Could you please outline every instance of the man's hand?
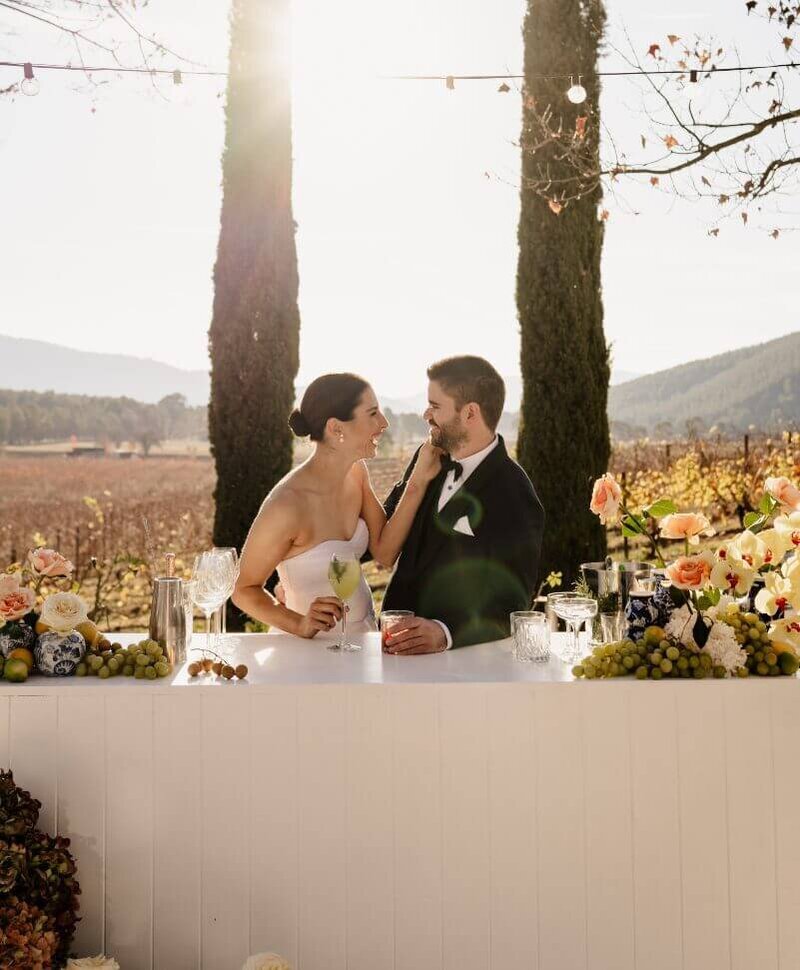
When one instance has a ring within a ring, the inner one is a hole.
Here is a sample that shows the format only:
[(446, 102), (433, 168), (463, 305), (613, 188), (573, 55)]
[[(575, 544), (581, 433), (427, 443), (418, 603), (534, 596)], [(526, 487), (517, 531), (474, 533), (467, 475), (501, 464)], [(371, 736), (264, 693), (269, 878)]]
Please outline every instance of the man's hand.
[(441, 626), (435, 621), (419, 617), (413, 617), (392, 627), (391, 636), (387, 640), (385, 651), (390, 654), (399, 655), (413, 655), (443, 652), (446, 648), (447, 643), (445, 634)]

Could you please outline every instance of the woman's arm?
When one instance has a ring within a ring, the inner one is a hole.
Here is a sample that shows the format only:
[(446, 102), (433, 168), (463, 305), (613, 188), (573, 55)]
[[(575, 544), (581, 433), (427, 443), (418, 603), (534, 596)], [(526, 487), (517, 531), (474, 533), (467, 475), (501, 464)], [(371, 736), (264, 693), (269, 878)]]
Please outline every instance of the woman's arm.
[(341, 615), (341, 605), (336, 597), (320, 597), (314, 600), (307, 615), (299, 614), (279, 602), (264, 589), (264, 585), (277, 566), (290, 552), (299, 522), (297, 504), (293, 501), (276, 497), (265, 501), (252, 526), (242, 551), (239, 575), (232, 597), (234, 604), (249, 616), (289, 633), (306, 638), (314, 637), (317, 632), (331, 630)]
[(437, 475), (441, 467), (441, 450), (426, 442), (419, 451), (416, 463), (394, 512), (387, 521), (384, 510), (376, 496), (365, 464), (361, 463), (362, 485), (362, 515), (368, 526), (370, 537), (370, 551), (377, 562), (386, 567), (393, 566), (409, 533), (414, 518), (429, 484)]

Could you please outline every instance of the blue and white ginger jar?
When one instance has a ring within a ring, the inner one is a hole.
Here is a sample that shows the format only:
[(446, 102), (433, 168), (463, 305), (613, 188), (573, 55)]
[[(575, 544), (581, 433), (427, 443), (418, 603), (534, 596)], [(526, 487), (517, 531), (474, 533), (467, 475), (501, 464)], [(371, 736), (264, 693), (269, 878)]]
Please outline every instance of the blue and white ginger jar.
[(647, 627), (655, 625), (658, 619), (659, 612), (654, 600), (654, 594), (648, 594), (630, 593), (624, 612), (627, 622), (627, 637), (635, 642), (641, 639)]
[(7, 624), (0, 632), (0, 653), (6, 658), (13, 649), (22, 648), (32, 649), (36, 636), (34, 630), (24, 622), (16, 621)]
[(85, 638), (78, 632), (74, 630), (68, 633), (62, 633), (51, 631), (41, 634), (37, 639), (34, 649), (34, 659), (35, 665), (39, 672), (48, 676), (69, 676), (75, 673), (75, 669), (84, 656), (86, 649)]

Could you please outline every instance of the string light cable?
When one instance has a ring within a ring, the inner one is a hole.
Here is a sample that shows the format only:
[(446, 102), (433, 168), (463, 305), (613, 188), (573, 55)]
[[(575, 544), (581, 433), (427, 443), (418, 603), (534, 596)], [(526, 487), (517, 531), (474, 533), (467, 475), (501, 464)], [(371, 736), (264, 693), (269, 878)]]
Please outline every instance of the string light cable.
[[(794, 62), (785, 63), (720, 67), (713, 67), (709, 69), (606, 70), (580, 74), (576, 72), (549, 74), (534, 73), (526, 76), (528, 80), (570, 81), (565, 95), (573, 104), (581, 104), (586, 100), (587, 92), (582, 83), (583, 78), (665, 76), (689, 76), (689, 81), (696, 84), (701, 73), (708, 77), (714, 74), (731, 73), (744, 73), (766, 70), (790, 70), (800, 68), (800, 63)], [(32, 96), (39, 93), (39, 83), (33, 71), (68, 71), (88, 74), (106, 72), (121, 74), (140, 74), (152, 76), (171, 76), (174, 84), (180, 85), (185, 77), (195, 76), (206, 77), (228, 77), (229, 71), (208, 70), (109, 66), (96, 66), (8, 61), (0, 61), (0, 67), (23, 69), (23, 77), (20, 87), (24, 94)], [(444, 75), (400, 74), (394, 75), (379, 75), (379, 80), (424, 81), (444, 82), (447, 90), (455, 90), (455, 81), (501, 81), (498, 91), (502, 93), (510, 92), (509, 80), (526, 80), (525, 74), (482, 74)]]

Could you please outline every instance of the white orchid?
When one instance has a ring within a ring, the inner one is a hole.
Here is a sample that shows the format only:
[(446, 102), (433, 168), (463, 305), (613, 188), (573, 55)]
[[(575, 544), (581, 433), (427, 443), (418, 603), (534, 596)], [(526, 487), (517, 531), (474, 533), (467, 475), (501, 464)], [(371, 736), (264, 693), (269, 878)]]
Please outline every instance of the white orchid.
[(733, 596), (744, 596), (749, 592), (756, 574), (755, 568), (740, 557), (733, 543), (728, 543), (718, 551), (716, 560), (712, 568), (710, 579), (711, 585), (723, 592)]
[(780, 532), (775, 528), (770, 528), (762, 531), (757, 535), (764, 548), (764, 559), (763, 564), (768, 565), (778, 565), (787, 551), (793, 547), (792, 541), (785, 532)]
[(789, 549), (793, 548), (797, 549), (800, 548), (800, 511), (776, 517), (774, 521), (774, 526), (776, 531), (783, 539)]
[[(780, 610), (784, 610), (788, 605), (795, 609), (800, 608), (800, 586), (794, 583), (780, 572), (775, 571), (765, 574), (765, 586), (755, 597), (755, 607), (758, 612), (773, 616)], [(800, 575), (795, 578), (800, 579)]]
[(728, 546), (738, 558), (757, 570), (767, 561), (768, 548), (761, 536), (747, 529), (730, 542)]
[(795, 617), (791, 617), (778, 620), (772, 622), (769, 628), (769, 635), (771, 640), (776, 643), (786, 644), (794, 648), (795, 652), (800, 654), (800, 623)]

